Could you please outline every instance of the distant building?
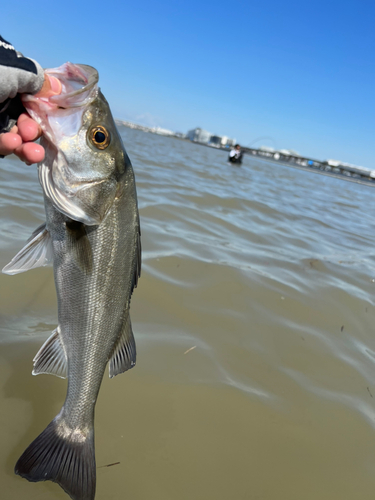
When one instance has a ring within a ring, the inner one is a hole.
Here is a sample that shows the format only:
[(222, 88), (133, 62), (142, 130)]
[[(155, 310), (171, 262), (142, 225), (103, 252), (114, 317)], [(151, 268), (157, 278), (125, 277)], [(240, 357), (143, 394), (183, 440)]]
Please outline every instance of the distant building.
[(236, 143), (235, 139), (231, 139), (226, 136), (221, 136), (213, 135), (210, 140), (210, 144), (215, 146), (218, 147), (227, 147), (232, 146)]
[(300, 154), (294, 150), (290, 149), (282, 149), (278, 152), (285, 156), (300, 156)]
[(225, 147), (234, 146), (236, 142), (236, 139), (231, 139), (226, 136), (222, 136), (214, 135), (207, 131), (200, 128), (196, 128), (187, 132), (186, 137), (192, 141), (211, 145), (217, 147)]
[(371, 170), (365, 167), (359, 166), (345, 162), (340, 161), (338, 160), (330, 159), (323, 162), (323, 163), (330, 167), (334, 169), (338, 169), (342, 171), (345, 171), (365, 176), (367, 175), (371, 178), (375, 178), (375, 170)]
[(326, 162), (329, 166), (334, 167), (339, 167), (342, 163), (342, 162), (338, 160), (328, 159), (330, 160), (326, 160)]
[(222, 139), (222, 146), (226, 146), (230, 147), (235, 145), (236, 143), (236, 139), (232, 139), (225, 136), (223, 136)]
[(209, 132), (198, 127), (194, 129), (187, 132), (187, 138), (194, 142), (207, 143), (209, 142), (212, 136), (213, 135)]
[(222, 137), (214, 135), (212, 135), (209, 142), (210, 142), (210, 144), (220, 147), (221, 145), (221, 143)]
[(175, 133), (173, 131), (159, 127), (155, 127), (151, 130), (155, 133), (160, 135), (173, 136)]

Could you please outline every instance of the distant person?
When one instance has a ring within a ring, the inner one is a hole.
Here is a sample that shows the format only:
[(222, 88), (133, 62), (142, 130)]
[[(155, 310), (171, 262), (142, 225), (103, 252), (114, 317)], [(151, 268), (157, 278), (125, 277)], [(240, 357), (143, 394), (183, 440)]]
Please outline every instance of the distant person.
[(239, 144), (236, 144), (234, 148), (230, 151), (228, 160), (232, 163), (239, 164), (239, 166), (242, 162), (243, 153)]

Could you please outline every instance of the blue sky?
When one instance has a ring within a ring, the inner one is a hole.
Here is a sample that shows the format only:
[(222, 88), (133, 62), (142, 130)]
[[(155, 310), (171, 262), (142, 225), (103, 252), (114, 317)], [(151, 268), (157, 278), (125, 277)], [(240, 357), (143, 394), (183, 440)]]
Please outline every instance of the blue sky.
[(1, 35), (26, 55), (38, 60), (43, 67), (56, 67), (67, 61), (93, 65), (99, 70), (101, 87), (109, 102), (115, 117), (184, 132), (199, 125), (215, 134), (233, 136), (243, 145), (266, 145), (294, 149), (304, 155), (319, 159), (334, 158), (375, 169), (375, 160), (373, 150), (375, 126), (375, 0), (298, 2), (289, 0), (237, 1), (207, 1), (173, 2), (169, 0), (128, 2), (111, 1), (49, 2), (40, 0), (36, 3), (22, 1), (1, 6)]

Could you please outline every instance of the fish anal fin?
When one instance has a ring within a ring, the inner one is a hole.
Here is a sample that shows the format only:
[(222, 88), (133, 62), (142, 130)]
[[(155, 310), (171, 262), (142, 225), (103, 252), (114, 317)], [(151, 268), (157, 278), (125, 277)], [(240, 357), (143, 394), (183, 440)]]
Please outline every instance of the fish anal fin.
[(135, 366), (136, 360), (136, 347), (131, 324), (130, 315), (127, 314), (120, 337), (109, 363), (109, 377), (111, 378), (130, 369)]
[(53, 261), (52, 241), (49, 233), (46, 228), (46, 224), (44, 223), (35, 230), (29, 239), (27, 243), (16, 255), (11, 261), (11, 262), (4, 267), (2, 271), (5, 274), (13, 275), (30, 270), (31, 269), (47, 265)]
[(83, 432), (79, 429), (70, 429), (61, 421), (61, 417), (57, 416), (37, 438), (32, 442), (19, 459), (15, 467), (15, 473), (33, 482), (50, 480), (59, 484), (73, 500), (95, 500), (96, 474), (94, 444), (94, 431)]
[(33, 375), (44, 374), (51, 374), (63, 378), (67, 378), (67, 357), (62, 343), (60, 337), (60, 330), (58, 326), (52, 334), (42, 346), (34, 358), (34, 368), (32, 373)]

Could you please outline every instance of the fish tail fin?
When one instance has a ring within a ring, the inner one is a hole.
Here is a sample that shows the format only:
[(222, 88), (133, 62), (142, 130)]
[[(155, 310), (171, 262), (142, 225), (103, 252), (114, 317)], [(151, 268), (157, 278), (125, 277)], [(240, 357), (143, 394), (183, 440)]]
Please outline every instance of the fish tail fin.
[(15, 467), (15, 473), (33, 482), (50, 480), (58, 483), (73, 500), (94, 500), (96, 484), (96, 473), (93, 429), (86, 434), (77, 429), (70, 429), (65, 425), (61, 417), (57, 416), (47, 427), (29, 446), (20, 457)]

